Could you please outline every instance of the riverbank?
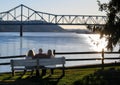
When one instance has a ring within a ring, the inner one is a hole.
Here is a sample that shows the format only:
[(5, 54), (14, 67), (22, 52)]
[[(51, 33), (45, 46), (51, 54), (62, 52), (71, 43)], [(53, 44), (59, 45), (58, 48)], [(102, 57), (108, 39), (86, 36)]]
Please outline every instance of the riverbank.
[(61, 70), (58, 69), (54, 70), (54, 74), (52, 75), (50, 75), (50, 71), (48, 70), (47, 69), (47, 74), (45, 76), (37, 77), (35, 75), (35, 71), (32, 76), (31, 74), (30, 76), (31, 72), (28, 72), (25, 74), (23, 76), (21, 72), (17, 72), (15, 76), (11, 76), (11, 73), (8, 73), (0, 74), (0, 85), (9, 85), (7, 84), (14, 85), (29, 85), (27, 84), (32, 85), (119, 85), (120, 81), (119, 82), (120, 76), (120, 66), (116, 66), (112, 65), (114, 66), (109, 66), (105, 67), (104, 71), (103, 69), (102, 71), (100, 67), (83, 68), (80, 67), (75, 69), (74, 67), (74, 69), (70, 68), (65, 70), (65, 76), (61, 76), (62, 73)]

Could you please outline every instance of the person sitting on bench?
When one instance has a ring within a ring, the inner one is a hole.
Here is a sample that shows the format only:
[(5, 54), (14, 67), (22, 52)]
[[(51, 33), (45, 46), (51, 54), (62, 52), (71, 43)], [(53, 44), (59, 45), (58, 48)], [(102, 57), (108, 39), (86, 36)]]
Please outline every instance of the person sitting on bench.
[[(35, 55), (34, 59), (39, 58), (40, 59), (47, 58), (47, 56), (44, 52), (43, 54), (43, 51), (41, 47), (39, 50), (39, 53)], [(42, 69), (42, 76), (46, 75), (46, 69)], [(44, 66), (39, 66), (42, 68), (44, 68)], [(40, 73), (39, 72), (38, 69), (36, 72)], [(38, 73), (38, 75), (39, 75), (39, 74)]]
[[(47, 52), (47, 57), (50, 58), (54, 58), (55, 56), (53, 54), (51, 49), (50, 48)], [(53, 74), (54, 73), (54, 69), (52, 67), (51, 69), (51, 74)]]

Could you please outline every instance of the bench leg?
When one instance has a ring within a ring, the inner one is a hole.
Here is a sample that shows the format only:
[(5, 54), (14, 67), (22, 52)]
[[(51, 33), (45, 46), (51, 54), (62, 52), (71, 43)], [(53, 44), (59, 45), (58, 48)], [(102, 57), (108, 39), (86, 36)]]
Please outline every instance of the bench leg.
[(24, 70), (23, 75), (25, 74), (27, 70)]
[(42, 69), (42, 76), (46, 75), (46, 69)]
[(14, 76), (15, 75), (15, 71), (13, 69), (12, 71), (12, 76)]
[(33, 75), (34, 69), (31, 70), (31, 75)]
[(65, 76), (65, 68), (64, 64), (62, 70), (63, 76)]
[(36, 69), (36, 76), (40, 76), (40, 74), (39, 69)]
[(63, 76), (65, 76), (65, 70), (64, 69), (62, 70)]
[(51, 74), (54, 74), (54, 69), (52, 68), (53, 69), (49, 69), (51, 70)]

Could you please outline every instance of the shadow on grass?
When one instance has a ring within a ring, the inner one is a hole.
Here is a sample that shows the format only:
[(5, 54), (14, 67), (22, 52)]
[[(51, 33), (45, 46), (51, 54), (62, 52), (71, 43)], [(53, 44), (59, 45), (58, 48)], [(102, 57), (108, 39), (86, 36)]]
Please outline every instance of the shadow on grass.
[(7, 79), (2, 80), (4, 81), (0, 81), (0, 85), (57, 85), (57, 84), (59, 81), (63, 76), (64, 75), (57, 76), (53, 75), (39, 76), (40, 77), (34, 76), (28, 76), (24, 78), (23, 79), (24, 75), (21, 75), (23, 76), (19, 76), (15, 81), (9, 81), (11, 82), (7, 81), (5, 81), (13, 78), (11, 77), (7, 78)]
[(88, 76), (83, 77), (83, 79), (79, 80), (74, 82), (74, 85), (120, 85), (120, 69), (111, 68), (107, 70), (98, 70), (96, 71), (92, 74), (86, 75)]

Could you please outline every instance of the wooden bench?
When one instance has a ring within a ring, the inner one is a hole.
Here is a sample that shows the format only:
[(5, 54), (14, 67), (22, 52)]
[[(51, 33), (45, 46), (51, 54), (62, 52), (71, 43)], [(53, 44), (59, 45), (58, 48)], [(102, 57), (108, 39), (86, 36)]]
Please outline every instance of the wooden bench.
[[(59, 58), (55, 58), (43, 59), (25, 59), (11, 60), (10, 64), (11, 63), (12, 76), (13, 75), (14, 77), (15, 71), (16, 70), (21, 70), (36, 69), (52, 69), (61, 68), (62, 69), (62, 73), (64, 73), (61, 75), (65, 75), (65, 70), (64, 72), (65, 66), (64, 67), (65, 63), (65, 57), (57, 57)], [(41, 68), (41, 66), (44, 66), (44, 68)], [(60, 66), (57, 66), (58, 65)]]
[(64, 77), (65, 73), (65, 57), (60, 57), (58, 58), (43, 59), (40, 59), (38, 60), (39, 64), (39, 66), (44, 66), (43, 69), (58, 69), (58, 68), (62, 69), (62, 74)]
[[(38, 64), (37, 65), (37, 60), (36, 59), (32, 60), (34, 59), (17, 59), (19, 60), (15, 59), (17, 60), (12, 60), (10, 61), (12, 73), (13, 77), (15, 73), (15, 70), (24, 70), (25, 71), (29, 69), (32, 70), (30, 69), (35, 69), (35, 68)], [(27, 67), (31, 67), (32, 68), (27, 68)]]

